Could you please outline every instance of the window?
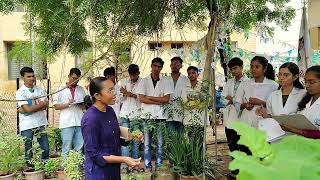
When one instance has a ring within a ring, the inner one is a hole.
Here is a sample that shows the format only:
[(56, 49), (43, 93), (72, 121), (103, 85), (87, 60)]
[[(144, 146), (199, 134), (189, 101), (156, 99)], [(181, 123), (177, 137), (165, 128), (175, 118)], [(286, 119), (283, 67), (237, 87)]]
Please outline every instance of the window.
[[(23, 62), (19, 61), (16, 59), (9, 59), (7, 55), (8, 69), (8, 80), (15, 80), (15, 79), (20, 77), (20, 69), (26, 65)], [(6, 47), (6, 50), (7, 54), (11, 51), (13, 47), (13, 43), (5, 43)]]
[(148, 43), (149, 47), (149, 50), (156, 50), (162, 48), (162, 43), (158, 42), (150, 42)]
[(183, 48), (183, 43), (171, 43), (171, 49), (178, 49)]
[[(26, 63), (21, 59), (15, 59), (17, 58), (9, 59), (7, 55), (8, 68), (8, 80), (15, 80), (15, 79), (20, 77), (20, 69), (26, 66), (32, 67), (32, 65)], [(43, 61), (37, 61), (40, 63), (36, 64), (36, 69), (33, 70), (36, 72), (36, 76), (41, 78), (42, 79), (47, 79), (47, 64), (46, 60), (41, 60)], [(6, 44), (5, 42), (6, 50), (7, 54), (13, 49), (14, 45), (14, 43), (12, 42), (7, 42)]]

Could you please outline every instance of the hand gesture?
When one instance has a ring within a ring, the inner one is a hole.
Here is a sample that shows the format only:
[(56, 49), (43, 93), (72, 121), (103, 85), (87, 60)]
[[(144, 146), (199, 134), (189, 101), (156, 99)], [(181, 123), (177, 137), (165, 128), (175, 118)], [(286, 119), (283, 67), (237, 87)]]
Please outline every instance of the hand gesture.
[(141, 158), (137, 159), (134, 159), (130, 157), (126, 157), (125, 163), (130, 167), (136, 167), (140, 165), (140, 162)]
[(249, 103), (253, 105), (261, 105), (265, 102), (257, 98), (250, 97), (249, 99)]
[(260, 116), (264, 118), (266, 118), (268, 116), (267, 109), (263, 107), (260, 107), (256, 109), (256, 115)]
[(127, 97), (128, 96), (128, 92), (125, 88), (121, 87), (120, 91), (123, 95), (123, 96)]
[(73, 104), (75, 101), (74, 99), (69, 99), (68, 104), (69, 105)]
[(253, 107), (255, 106), (250, 103), (243, 103), (245, 109), (246, 109), (250, 111), (254, 108)]

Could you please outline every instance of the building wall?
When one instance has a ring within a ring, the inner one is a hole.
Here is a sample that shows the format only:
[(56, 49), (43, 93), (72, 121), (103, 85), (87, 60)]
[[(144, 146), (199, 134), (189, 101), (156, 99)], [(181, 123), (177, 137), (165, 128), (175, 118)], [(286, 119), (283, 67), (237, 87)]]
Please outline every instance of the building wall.
[(318, 0), (309, 0), (308, 7), (308, 20), (310, 32), (310, 36), (311, 44), (312, 49), (320, 49), (320, 1)]

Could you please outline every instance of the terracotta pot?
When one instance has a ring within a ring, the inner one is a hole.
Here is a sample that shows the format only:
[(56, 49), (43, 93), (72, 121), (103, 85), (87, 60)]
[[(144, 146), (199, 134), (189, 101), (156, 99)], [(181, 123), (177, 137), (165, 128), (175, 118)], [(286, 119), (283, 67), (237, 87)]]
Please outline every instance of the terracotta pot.
[(202, 178), (202, 176), (189, 176), (179, 175), (179, 180), (201, 180)]
[(176, 180), (177, 178), (176, 174), (175, 173), (167, 172), (160, 172), (157, 174), (157, 178), (155, 179), (160, 180)]
[(43, 170), (41, 171), (30, 172), (24, 171), (23, 173), (25, 176), (26, 180), (44, 180), (45, 178), (45, 174)]
[(14, 180), (15, 179), (14, 176), (15, 178), (15, 173), (12, 174), (1, 176), (0, 177), (1, 180)]
[(57, 179), (62, 180), (68, 179), (67, 178), (64, 172), (65, 171), (56, 171), (56, 173), (57, 177), (56, 175)]

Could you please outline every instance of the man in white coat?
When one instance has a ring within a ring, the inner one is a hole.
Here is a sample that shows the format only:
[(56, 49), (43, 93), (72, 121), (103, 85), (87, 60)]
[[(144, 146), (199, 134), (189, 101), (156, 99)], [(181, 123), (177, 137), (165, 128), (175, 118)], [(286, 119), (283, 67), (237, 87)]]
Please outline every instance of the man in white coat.
[(181, 106), (182, 97), (183, 93), (185, 93), (186, 89), (191, 87), (189, 79), (184, 75), (180, 74), (180, 70), (182, 67), (183, 60), (180, 57), (176, 56), (171, 59), (171, 65), (170, 63), (171, 70), (171, 74), (168, 78), (169, 85), (174, 89), (174, 93), (170, 96), (170, 102), (168, 105), (172, 107), (170, 109), (175, 112), (168, 113), (167, 126), (168, 129), (174, 132), (181, 133), (183, 132), (183, 109)]
[(58, 93), (54, 95), (53, 103), (55, 110), (60, 110), (59, 128), (61, 129), (62, 143), (62, 150), (61, 154), (63, 157), (67, 157), (72, 147), (73, 147), (75, 151), (81, 151), (84, 142), (81, 131), (81, 121), (83, 114), (85, 108), (83, 103), (85, 95), (85, 91), (82, 87), (78, 85), (79, 79), (81, 75), (81, 71), (77, 68), (71, 68), (68, 77), (69, 81), (64, 85), (60, 86), (58, 89)]
[[(156, 131), (157, 136), (157, 140), (156, 147), (157, 145), (156, 156), (156, 170), (162, 166), (163, 154), (163, 148), (162, 150), (163, 142), (163, 136), (162, 127), (166, 120), (166, 117), (163, 112), (163, 105), (168, 103), (170, 99), (170, 95), (173, 94), (173, 90), (169, 84), (167, 79), (159, 75), (163, 67), (164, 62), (161, 58), (157, 57), (152, 60), (151, 67), (151, 74), (141, 80), (135, 93), (138, 94), (138, 98), (141, 103), (141, 113), (140, 117), (143, 119), (144, 133), (144, 158), (145, 162), (146, 172), (150, 172), (152, 170), (151, 155), (151, 141), (152, 131)], [(156, 127), (150, 129), (149, 122), (153, 122), (153, 119), (156, 123)]]
[[(238, 120), (238, 114), (234, 105), (234, 99), (239, 86), (243, 82), (248, 80), (248, 78), (244, 75), (243, 74), (243, 61), (239, 58), (235, 57), (230, 60), (228, 64), (228, 68), (229, 68), (233, 78), (229, 79), (226, 84), (223, 90), (221, 100), (222, 102), (225, 106), (226, 107), (223, 112), (223, 120), (225, 127), (225, 131), (228, 143), (229, 149), (231, 151), (240, 150), (241, 146), (237, 144), (237, 143), (240, 138), (236, 131), (231, 128), (231, 125), (232, 121)], [(230, 175), (230, 176), (234, 176), (238, 173), (237, 171), (233, 171)]]

